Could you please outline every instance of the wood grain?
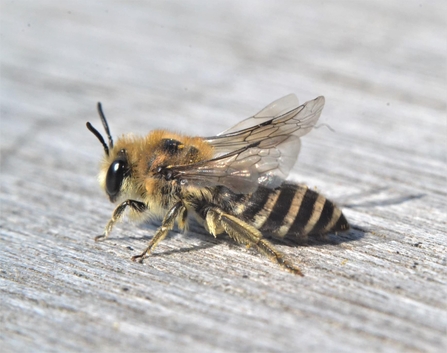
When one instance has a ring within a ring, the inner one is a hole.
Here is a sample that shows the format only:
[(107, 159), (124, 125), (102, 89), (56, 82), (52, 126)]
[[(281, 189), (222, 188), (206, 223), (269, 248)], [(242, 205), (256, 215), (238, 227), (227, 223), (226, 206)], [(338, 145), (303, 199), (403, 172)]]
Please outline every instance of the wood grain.
[[(144, 1), (122, 2), (52, 1), (3, 2), (1, 14), (1, 100), (0, 343), (3, 352), (119, 352), (128, 351), (177, 352), (319, 352), (324, 351), (441, 352), (447, 348), (447, 259), (446, 74), (445, 2), (433, 1), (316, 2), (312, 1), (231, 1), (212, 3), (201, 1), (148, 3)], [(293, 91), (303, 102), (324, 94), (327, 102), (320, 122), (331, 126), (335, 133), (322, 126), (304, 138), (300, 158), (289, 179), (304, 182), (340, 204), (354, 228), (348, 233), (296, 247), (283, 245), (279, 248), (299, 263), (306, 277), (291, 276), (253, 251), (239, 247), (224, 236), (215, 239), (195, 225), (185, 236), (174, 231), (142, 266), (128, 259), (142, 250), (160, 223), (120, 224), (106, 243), (95, 243), (92, 238), (101, 232), (113, 209), (95, 181), (102, 148), (84, 125), (87, 120), (100, 127), (94, 104), (101, 100), (114, 136), (129, 132), (142, 134), (159, 127), (205, 136), (217, 133), (260, 110), (266, 104)]]

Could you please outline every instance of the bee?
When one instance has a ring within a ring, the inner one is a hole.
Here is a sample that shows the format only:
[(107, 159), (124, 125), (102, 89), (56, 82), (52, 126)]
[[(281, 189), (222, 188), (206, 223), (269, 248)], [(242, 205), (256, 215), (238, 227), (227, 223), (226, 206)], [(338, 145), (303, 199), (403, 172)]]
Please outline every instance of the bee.
[(114, 143), (100, 102), (97, 107), (108, 141), (87, 121), (87, 128), (98, 138), (105, 152), (98, 179), (112, 203), (118, 203), (102, 235), (96, 236), (95, 241), (105, 240), (127, 209), (131, 219), (142, 220), (155, 216), (163, 219), (161, 225), (142, 253), (132, 257), (133, 261), (143, 261), (177, 224), (179, 229), (186, 230), (190, 216), (196, 218), (213, 237), (225, 232), (236, 242), (254, 248), (290, 272), (301, 275), (301, 270), (281, 253), (263, 234), (281, 240), (299, 241), (313, 235), (349, 230), (349, 225), (340, 208), (320, 194), (304, 185), (293, 183), (285, 180), (297, 159), (301, 144), (300, 137), (311, 131), (320, 117), (325, 101), (322, 96), (300, 105), (295, 95), (291, 94), (273, 102), (258, 113), (216, 136), (208, 137), (192, 137), (164, 130), (155, 130), (144, 136), (124, 135)]

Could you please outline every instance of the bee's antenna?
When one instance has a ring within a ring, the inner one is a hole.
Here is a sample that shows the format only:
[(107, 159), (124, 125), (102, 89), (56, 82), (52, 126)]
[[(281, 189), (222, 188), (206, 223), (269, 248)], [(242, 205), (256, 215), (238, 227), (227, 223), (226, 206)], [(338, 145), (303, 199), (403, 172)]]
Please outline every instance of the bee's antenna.
[(98, 102), (97, 105), (97, 109), (101, 119), (102, 123), (107, 135), (109, 142), (109, 148), (113, 148), (113, 140), (111, 135), (110, 132), (108, 124), (102, 109), (102, 106), (100, 102)]
[(91, 122), (87, 122), (86, 125), (89, 130), (95, 135), (103, 146), (106, 154), (108, 157), (109, 153), (109, 148), (105, 142), (103, 136), (89, 123)]

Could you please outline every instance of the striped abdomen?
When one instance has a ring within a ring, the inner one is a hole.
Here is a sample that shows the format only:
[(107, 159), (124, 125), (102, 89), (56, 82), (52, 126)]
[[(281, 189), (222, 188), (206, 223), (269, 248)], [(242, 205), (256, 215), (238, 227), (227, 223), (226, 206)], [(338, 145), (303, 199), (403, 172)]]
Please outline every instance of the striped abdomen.
[(324, 233), (343, 231), (349, 229), (349, 224), (339, 208), (335, 204), (318, 193), (310, 189), (306, 186), (289, 183), (283, 183), (279, 189), (273, 190), (263, 187), (259, 187), (257, 191), (247, 197), (243, 204), (238, 207), (235, 215), (263, 232), (267, 233), (280, 238), (284, 238), (295, 239), (309, 235), (326, 234)]

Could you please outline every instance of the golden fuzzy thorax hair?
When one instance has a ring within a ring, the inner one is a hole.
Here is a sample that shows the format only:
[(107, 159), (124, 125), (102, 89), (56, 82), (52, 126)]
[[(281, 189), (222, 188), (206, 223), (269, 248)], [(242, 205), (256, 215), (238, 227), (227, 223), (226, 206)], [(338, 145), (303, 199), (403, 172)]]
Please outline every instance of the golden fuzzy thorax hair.
[[(163, 130), (155, 130), (143, 137), (130, 134), (121, 136), (110, 150), (109, 155), (105, 155), (102, 162), (100, 172), (98, 177), (101, 187), (105, 190), (107, 172), (109, 167), (122, 151), (124, 150), (130, 170), (130, 177), (126, 178), (121, 188), (121, 192), (117, 201), (132, 198), (130, 199), (140, 200), (151, 204), (154, 197), (158, 195), (168, 182), (155, 176), (160, 166), (181, 165), (191, 164), (213, 158), (213, 148), (205, 141), (199, 137), (191, 137)], [(176, 141), (177, 153), (171, 154), (165, 150), (164, 143), (167, 141)], [(159, 208), (154, 205), (153, 210)]]

